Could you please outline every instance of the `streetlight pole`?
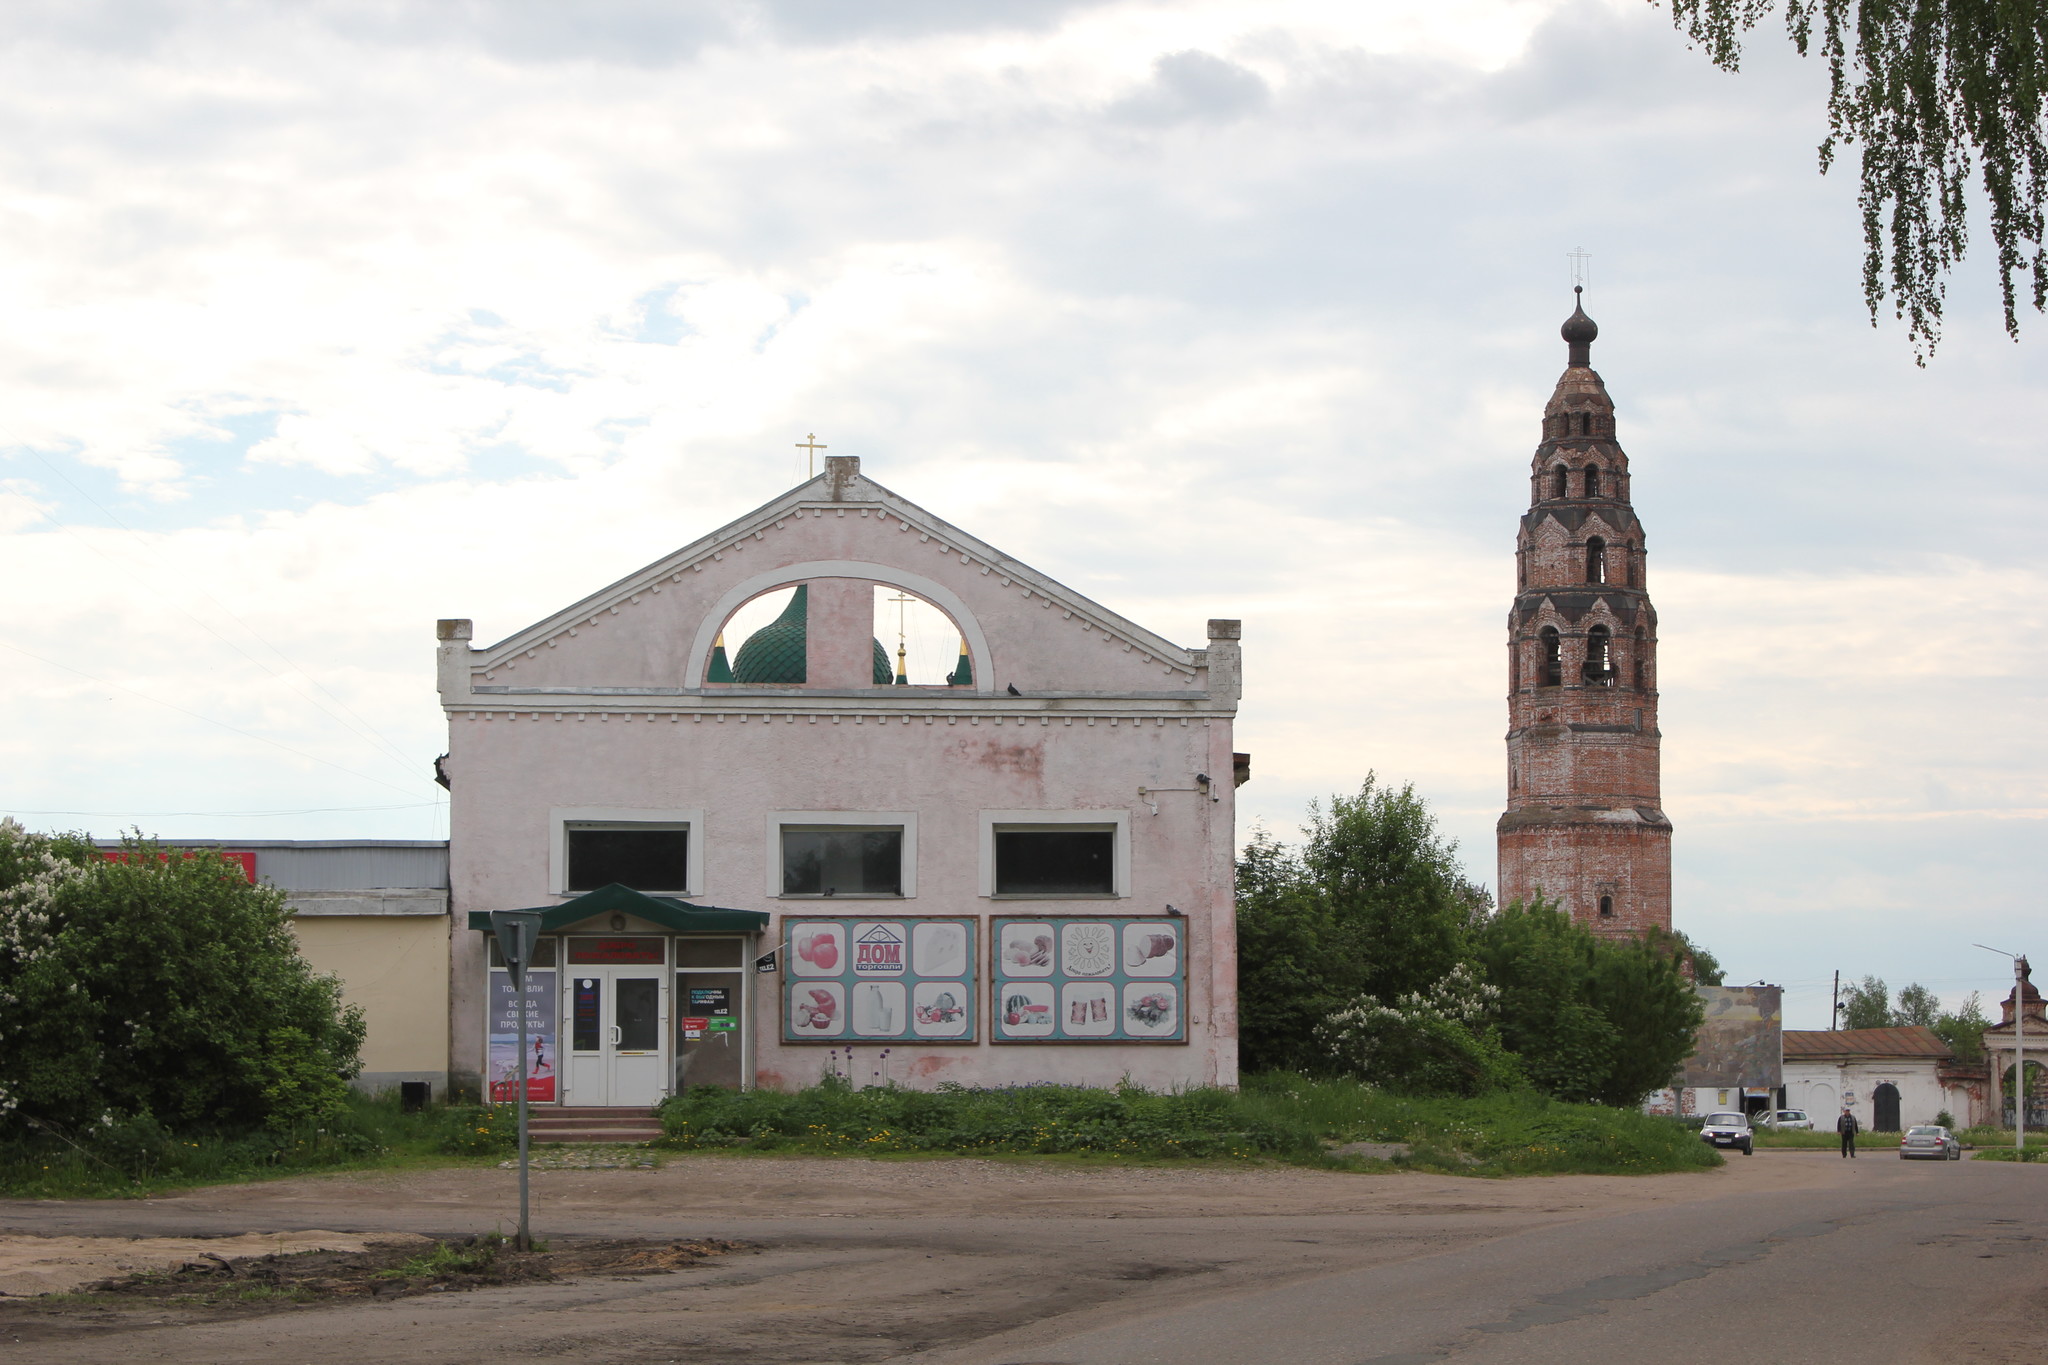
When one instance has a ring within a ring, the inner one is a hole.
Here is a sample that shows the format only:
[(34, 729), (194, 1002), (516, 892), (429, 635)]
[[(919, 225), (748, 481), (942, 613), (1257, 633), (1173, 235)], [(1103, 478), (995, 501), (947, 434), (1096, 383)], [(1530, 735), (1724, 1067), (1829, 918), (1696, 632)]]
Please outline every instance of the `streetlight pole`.
[(1973, 944), (1981, 949), (2007, 956), (2012, 959), (2014, 967), (2014, 1032), (2015, 1072), (2014, 1091), (2016, 1159), (2024, 1160), (2025, 1140), (2025, 1111), (2027, 1096), (2024, 1050), (2024, 995), (2028, 962), (2023, 955), (2012, 954), (1981, 944)]

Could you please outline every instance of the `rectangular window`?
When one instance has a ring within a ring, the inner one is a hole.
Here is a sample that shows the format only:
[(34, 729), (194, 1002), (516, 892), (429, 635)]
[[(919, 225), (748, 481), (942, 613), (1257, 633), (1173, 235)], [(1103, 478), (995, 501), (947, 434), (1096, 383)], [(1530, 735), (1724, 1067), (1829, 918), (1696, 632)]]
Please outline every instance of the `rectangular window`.
[(904, 831), (900, 828), (866, 828), (832, 824), (828, 826), (783, 826), (782, 831), (782, 896), (902, 896)]
[(1068, 896), (1107, 896), (1116, 894), (1116, 831), (1114, 825), (1059, 825), (995, 828), (993, 892), (998, 895), (1063, 897)]
[(567, 856), (566, 890), (572, 893), (588, 892), (616, 882), (641, 892), (677, 892), (689, 889), (689, 830), (688, 826), (569, 825), (566, 830)]

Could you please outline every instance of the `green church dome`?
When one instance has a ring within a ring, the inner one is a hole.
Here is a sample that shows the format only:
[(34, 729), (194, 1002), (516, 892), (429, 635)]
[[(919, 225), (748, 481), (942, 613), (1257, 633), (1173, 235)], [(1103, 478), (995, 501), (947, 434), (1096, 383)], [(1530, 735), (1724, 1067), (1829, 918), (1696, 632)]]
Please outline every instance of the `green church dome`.
[(742, 644), (732, 663), (733, 681), (739, 684), (804, 684), (807, 680), (807, 585), (798, 585), (785, 609), (773, 622), (757, 631)]
[[(754, 633), (741, 645), (731, 664), (731, 680), (738, 684), (775, 685), (799, 685), (807, 683), (807, 585), (798, 585), (783, 612), (772, 622)], [(888, 655), (879, 639), (873, 641), (872, 679), (875, 685), (888, 686), (894, 679)]]

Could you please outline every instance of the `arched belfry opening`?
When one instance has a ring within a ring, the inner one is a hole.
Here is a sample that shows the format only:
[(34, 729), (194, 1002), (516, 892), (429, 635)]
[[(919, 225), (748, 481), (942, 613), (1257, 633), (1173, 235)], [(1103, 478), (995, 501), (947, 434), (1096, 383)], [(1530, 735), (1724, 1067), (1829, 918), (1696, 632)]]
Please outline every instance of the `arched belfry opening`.
[(1590, 628), (1587, 634), (1586, 654), (1582, 669), (1582, 677), (1591, 686), (1612, 687), (1616, 678), (1612, 655), (1612, 639), (1610, 629), (1602, 624)]
[(1588, 539), (1585, 546), (1585, 581), (1594, 584), (1606, 583), (1605, 563), (1607, 545), (1603, 537), (1593, 536)]
[(1539, 667), (1538, 685), (1546, 687), (1560, 686), (1562, 682), (1561, 634), (1553, 627), (1546, 626), (1539, 633), (1538, 640), (1541, 661)]

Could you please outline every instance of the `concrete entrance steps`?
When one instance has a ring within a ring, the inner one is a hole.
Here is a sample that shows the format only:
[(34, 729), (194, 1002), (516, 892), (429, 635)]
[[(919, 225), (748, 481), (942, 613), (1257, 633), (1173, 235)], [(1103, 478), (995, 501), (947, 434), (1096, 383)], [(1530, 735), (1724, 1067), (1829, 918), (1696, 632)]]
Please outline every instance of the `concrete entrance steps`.
[(662, 1124), (648, 1109), (635, 1107), (620, 1108), (535, 1106), (529, 1109), (529, 1136), (532, 1143), (645, 1143), (662, 1135)]

